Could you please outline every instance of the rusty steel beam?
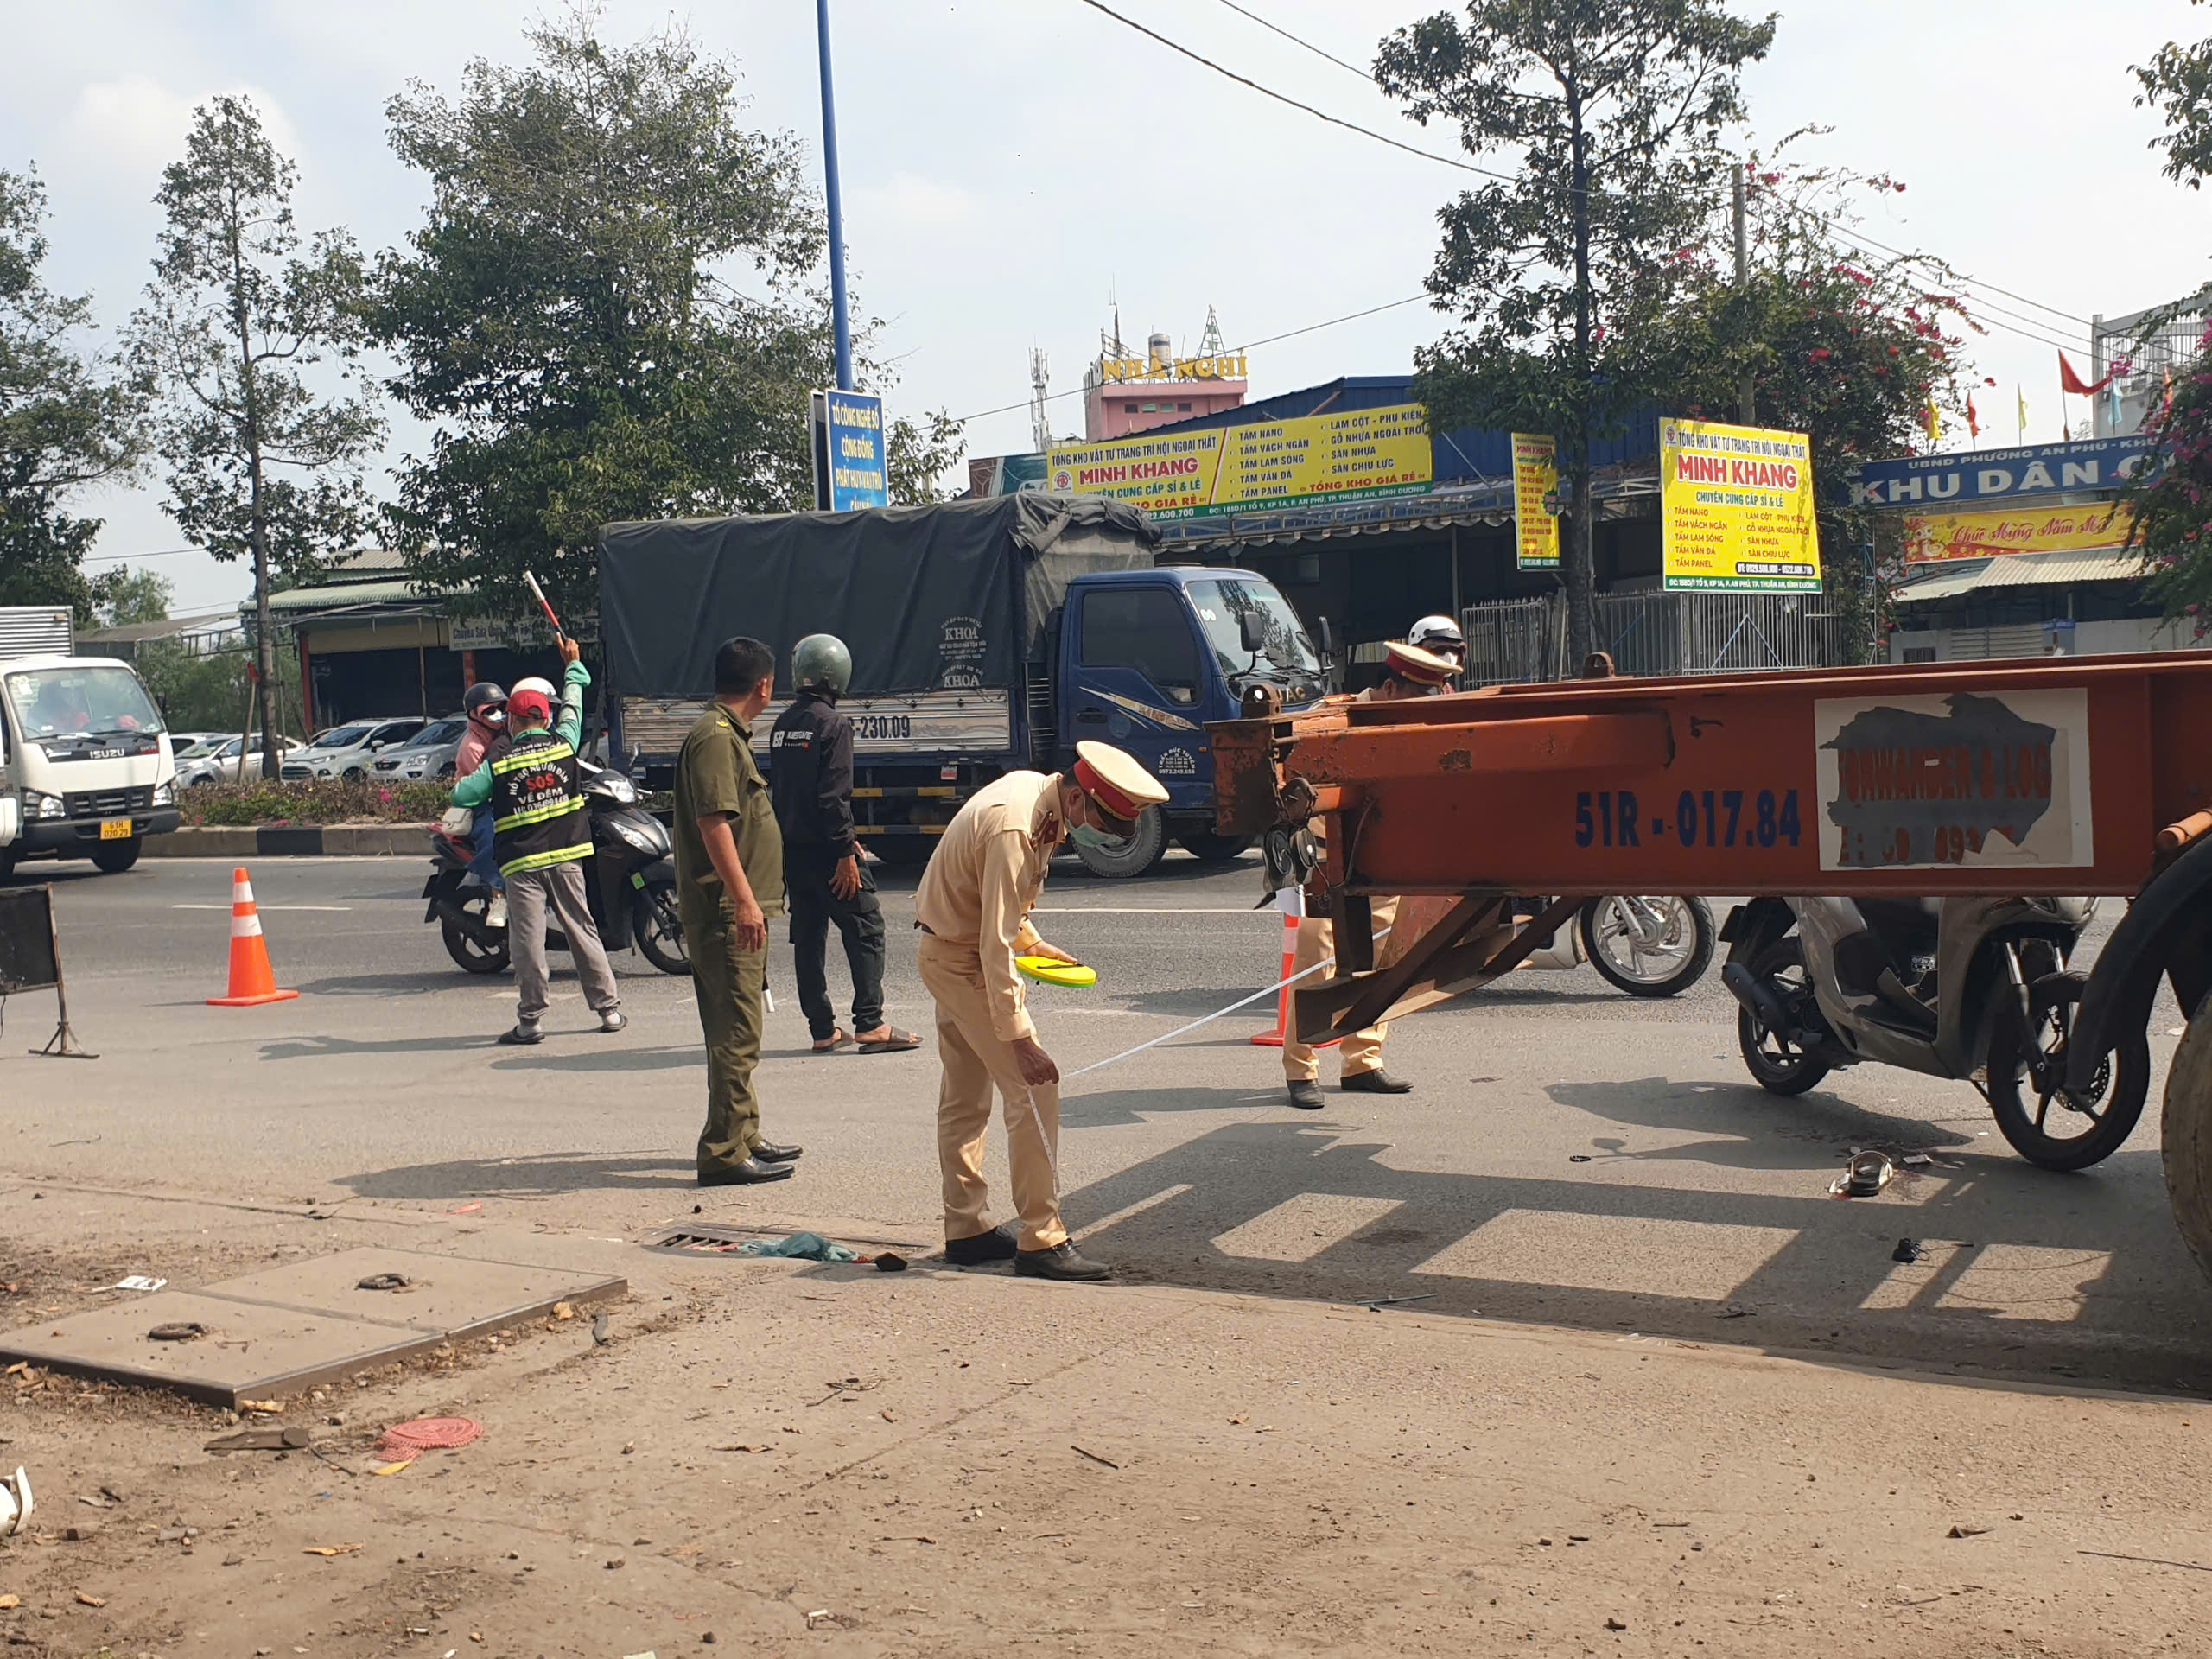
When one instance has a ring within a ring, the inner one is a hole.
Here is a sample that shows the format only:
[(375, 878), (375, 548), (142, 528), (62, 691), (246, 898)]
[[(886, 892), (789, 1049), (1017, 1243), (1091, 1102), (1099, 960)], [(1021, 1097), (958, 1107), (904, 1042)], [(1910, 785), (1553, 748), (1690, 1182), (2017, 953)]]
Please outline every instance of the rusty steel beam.
[(1502, 941), (1489, 937), (1470, 939), (1499, 903), (1498, 898), (1469, 895), (1437, 925), (1418, 937), (1392, 966), (1370, 974), (1332, 980), (1294, 994), (1294, 1005), (1300, 1040), (1317, 1044), (1431, 1007), (1482, 987), (1511, 971), (1572, 919), (1584, 900), (1579, 898), (1560, 899)]

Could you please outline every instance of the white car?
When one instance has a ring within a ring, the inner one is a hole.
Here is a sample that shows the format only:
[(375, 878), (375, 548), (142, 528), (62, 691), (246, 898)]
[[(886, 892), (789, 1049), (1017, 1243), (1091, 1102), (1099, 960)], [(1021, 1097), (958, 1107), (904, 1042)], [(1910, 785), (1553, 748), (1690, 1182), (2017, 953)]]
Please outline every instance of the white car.
[(311, 747), (288, 757), (282, 773), (287, 780), (322, 779), (363, 780), (371, 776), (374, 761), (381, 753), (409, 740), (429, 722), (419, 717), (385, 717), (355, 721), (321, 734)]
[[(204, 784), (239, 781), (243, 739), (234, 734), (226, 741), (192, 759), (180, 760), (176, 770), (179, 787), (188, 787)], [(247, 778), (257, 778), (262, 750), (261, 737), (256, 733), (244, 758)], [(280, 740), (280, 751), (287, 759), (303, 747), (296, 738), (285, 737)]]
[(186, 732), (171, 731), (166, 734), (175, 763), (181, 768), (188, 762), (207, 757), (228, 739), (238, 734), (233, 732), (194, 731)]
[(432, 722), (402, 744), (387, 749), (373, 761), (371, 776), (379, 782), (451, 779), (454, 773), (458, 751), (468, 727), (466, 716), (450, 716)]

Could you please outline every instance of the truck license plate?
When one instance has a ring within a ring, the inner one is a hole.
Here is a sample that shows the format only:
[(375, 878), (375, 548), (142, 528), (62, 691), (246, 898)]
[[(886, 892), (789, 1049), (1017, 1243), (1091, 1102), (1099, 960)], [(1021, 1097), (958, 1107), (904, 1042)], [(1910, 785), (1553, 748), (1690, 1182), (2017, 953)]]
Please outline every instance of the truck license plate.
[(104, 841), (131, 838), (133, 823), (128, 818), (120, 820), (103, 820), (100, 828), (100, 838)]

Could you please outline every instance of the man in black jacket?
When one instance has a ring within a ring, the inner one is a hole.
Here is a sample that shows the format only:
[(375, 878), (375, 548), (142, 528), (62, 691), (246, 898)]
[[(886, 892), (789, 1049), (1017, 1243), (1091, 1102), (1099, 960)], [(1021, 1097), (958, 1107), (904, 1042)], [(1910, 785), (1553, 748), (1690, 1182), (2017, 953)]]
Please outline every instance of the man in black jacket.
[[(847, 647), (833, 635), (814, 634), (799, 640), (793, 655), (794, 702), (775, 722), (771, 737), (770, 789), (784, 842), (790, 932), (799, 998), (811, 1030), (813, 1052), (825, 1054), (856, 1040), (862, 1054), (916, 1049), (920, 1039), (888, 1024), (882, 1016), (886, 931), (874, 880), (861, 857), (851, 808), (854, 768), (853, 726), (836, 705), (851, 681), (851, 659)], [(834, 920), (842, 936), (854, 988), (852, 1034), (838, 1027), (828, 989), (825, 963), (828, 925)]]

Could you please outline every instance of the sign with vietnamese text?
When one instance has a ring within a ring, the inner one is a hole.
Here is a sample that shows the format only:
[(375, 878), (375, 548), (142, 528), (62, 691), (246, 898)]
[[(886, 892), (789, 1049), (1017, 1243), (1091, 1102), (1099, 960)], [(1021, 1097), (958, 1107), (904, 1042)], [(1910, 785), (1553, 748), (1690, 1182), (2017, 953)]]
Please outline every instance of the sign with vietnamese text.
[(1247, 358), (1243, 353), (1185, 358), (1103, 357), (1096, 361), (1100, 381), (1113, 384), (1160, 381), (1236, 380), (1247, 378)]
[(2049, 506), (2013, 511), (1906, 516), (1904, 524), (1904, 557), (1908, 563), (1926, 563), (2002, 554), (2117, 549), (2126, 543), (2130, 519), (2114, 503), (2086, 507)]
[(1511, 435), (1513, 469), (1513, 495), (1518, 569), (1557, 569), (1560, 563), (1560, 521), (1551, 507), (1557, 491), (1556, 441), (1552, 436), (1515, 433)]
[(1808, 440), (1804, 434), (1700, 422), (1669, 420), (1660, 423), (1663, 588), (1668, 591), (1818, 592), (1821, 578)]
[(817, 505), (818, 509), (837, 512), (886, 507), (890, 505), (881, 398), (870, 394), (830, 390), (813, 393), (814, 440)]
[(1945, 503), (2016, 499), (2044, 493), (2110, 491), (2121, 486), (2142, 465), (2149, 442), (2139, 435), (2123, 437), (1908, 457), (1864, 463), (1849, 480), (1852, 506), (1938, 506)]
[(1427, 493), (1433, 483), (1433, 461), (1425, 413), (1420, 405), (1404, 404), (1249, 425), (1159, 433), (1050, 450), (1047, 456), (1047, 483), (1054, 492), (1109, 496), (1170, 520), (1286, 506), (1321, 499), (1363, 499)]

